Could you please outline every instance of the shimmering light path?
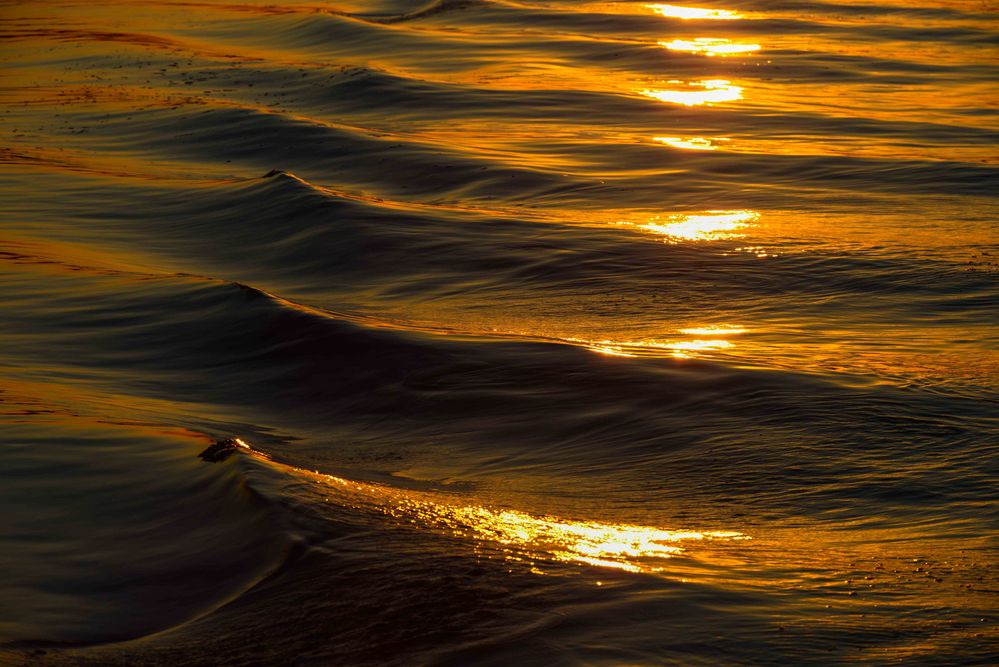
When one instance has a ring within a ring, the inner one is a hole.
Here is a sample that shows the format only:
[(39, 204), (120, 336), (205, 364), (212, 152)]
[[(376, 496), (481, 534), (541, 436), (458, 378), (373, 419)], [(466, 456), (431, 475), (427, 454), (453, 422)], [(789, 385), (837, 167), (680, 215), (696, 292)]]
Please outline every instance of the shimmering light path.
[(538, 516), (515, 510), (460, 504), (457, 499), (450, 500), (426, 493), (354, 481), (330, 475), (294, 471), (315, 478), (316, 482), (347, 493), (339, 502), (356, 503), (360, 497), (388, 515), (407, 523), (417, 521), (423, 525), (486, 543), (507, 553), (515, 559), (545, 559), (618, 569), (630, 572), (658, 572), (669, 571), (664, 560), (684, 552), (687, 543), (705, 540), (746, 540), (751, 538), (734, 531), (707, 531), (669, 530), (645, 526), (584, 521), (572, 521), (552, 516)]

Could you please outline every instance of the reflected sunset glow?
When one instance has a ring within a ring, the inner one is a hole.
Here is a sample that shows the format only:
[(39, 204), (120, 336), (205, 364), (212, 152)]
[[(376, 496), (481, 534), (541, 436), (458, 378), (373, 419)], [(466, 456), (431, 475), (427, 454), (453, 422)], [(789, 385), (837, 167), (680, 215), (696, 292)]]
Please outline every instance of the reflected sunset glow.
[(509, 509), (496, 509), (484, 506), (452, 504), (435, 499), (426, 493), (354, 481), (319, 473), (311, 473), (324, 485), (337, 488), (352, 496), (360, 496), (383, 512), (408, 524), (415, 522), (445, 530), (456, 535), (497, 545), (514, 561), (536, 559), (583, 564), (635, 572), (656, 572), (664, 570), (663, 561), (684, 551), (684, 542), (714, 539), (739, 540), (751, 539), (737, 532), (673, 530), (637, 525), (568, 520), (552, 516), (540, 516)]
[(622, 348), (611, 345), (598, 345), (588, 348), (596, 352), (610, 356), (631, 357), (636, 357), (637, 355), (631, 353), (625, 352)]
[(716, 141), (729, 141), (725, 138), (710, 139), (701, 137), (653, 137), (654, 141), (668, 145), (675, 148), (694, 150), (704, 150), (708, 151), (717, 150), (718, 147), (713, 143)]
[(688, 88), (679, 90), (647, 89), (640, 91), (642, 95), (656, 99), (660, 101), (689, 106), (713, 104), (742, 99), (742, 87), (732, 85), (730, 81), (721, 79), (713, 79), (694, 82), (670, 81), (669, 84), (684, 84)]
[(699, 214), (683, 214), (669, 217), (668, 222), (651, 222), (640, 227), (669, 237), (675, 242), (686, 240), (718, 240), (736, 237), (740, 235), (734, 232), (759, 218), (759, 214), (749, 210), (738, 210), (732, 211), (714, 210)]
[(735, 326), (722, 325), (716, 326), (696, 327), (680, 329), (681, 333), (689, 335), (712, 336), (739, 335), (738, 334), (748, 333), (748, 329), (743, 327)]
[(741, 15), (731, 11), (718, 9), (703, 8), (679, 6), (667, 4), (647, 4), (646, 7), (665, 17), (685, 19), (728, 20), (741, 18)]
[(715, 538), (731, 539), (743, 537), (737, 532), (719, 532), (673, 531), (644, 526), (567, 521), (554, 517), (538, 517), (511, 510), (499, 511), (483, 507), (454, 508), (452, 516), (458, 522), (472, 527), (478, 537), (488, 539), (506, 545), (544, 550), (556, 561), (574, 562), (635, 572), (656, 572), (665, 569), (656, 562), (683, 552), (682, 542)]
[(996, 536), (999, 255), (999, 88), (995, 71), (999, 0), (775, 1), (487, 0), (4, 1), (5, 84), (0, 87), (0, 220), (0, 402), (3, 565), (0, 664), (222, 664), (682, 665), (995, 664), (999, 630)]
[(583, 338), (566, 338), (562, 340), (579, 344), (596, 353), (609, 356), (621, 357), (660, 356), (666, 355), (683, 358), (692, 358), (697, 353), (732, 349), (736, 345), (725, 337), (747, 333), (747, 329), (739, 327), (720, 326), (681, 328), (680, 333), (696, 337), (688, 340), (659, 340), (655, 339), (637, 340), (591, 340)]
[(701, 54), (709, 56), (723, 56), (747, 53), (760, 50), (761, 46), (755, 43), (740, 43), (721, 38), (696, 38), (692, 40), (675, 39), (669, 42), (659, 42), (659, 45), (668, 50)]
[(679, 341), (669, 344), (670, 349), (682, 351), (691, 351), (714, 350), (725, 349), (733, 347), (733, 343), (729, 341), (720, 339), (698, 339), (687, 341)]

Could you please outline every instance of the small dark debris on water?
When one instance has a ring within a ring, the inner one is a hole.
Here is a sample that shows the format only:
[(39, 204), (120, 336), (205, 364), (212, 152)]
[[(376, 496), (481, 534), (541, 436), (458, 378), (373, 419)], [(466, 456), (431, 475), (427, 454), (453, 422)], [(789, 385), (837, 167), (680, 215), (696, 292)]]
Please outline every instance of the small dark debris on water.
[(238, 438), (228, 438), (223, 440), (219, 440), (215, 442), (199, 454), (200, 458), (207, 462), (217, 463), (225, 460), (230, 456), (238, 449), (246, 447)]

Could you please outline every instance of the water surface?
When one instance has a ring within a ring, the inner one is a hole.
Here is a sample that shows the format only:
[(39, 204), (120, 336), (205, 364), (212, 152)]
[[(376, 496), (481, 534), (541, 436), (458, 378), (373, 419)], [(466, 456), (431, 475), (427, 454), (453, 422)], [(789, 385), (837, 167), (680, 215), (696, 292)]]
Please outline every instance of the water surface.
[[(17, 664), (425, 664), (446, 665), (993, 664), (999, 660), (999, 497), (999, 232), (999, 6), (987, 0), (867, 0), (698, 3), (347, 0), (339, 3), (59, 1), (0, 4), (3, 42), (0, 273), (0, 471), (5, 529), (0, 537), (0, 659)], [(195, 456), (216, 438), (246, 444), (224, 463), (206, 464)]]

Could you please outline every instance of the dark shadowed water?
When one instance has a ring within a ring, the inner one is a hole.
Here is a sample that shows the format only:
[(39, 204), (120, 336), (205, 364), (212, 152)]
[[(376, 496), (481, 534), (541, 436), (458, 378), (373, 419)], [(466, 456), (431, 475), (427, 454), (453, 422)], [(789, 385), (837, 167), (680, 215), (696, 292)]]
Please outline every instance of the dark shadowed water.
[[(3, 58), (0, 188), (0, 663), (16, 665), (999, 665), (999, 6), (992, 0), (735, 0), (692, 7), (627, 1), (347, 0), (336, 2), (49, 0), (0, 3)], [(223, 437), (246, 444), (221, 463), (202, 462), (196, 454)]]

